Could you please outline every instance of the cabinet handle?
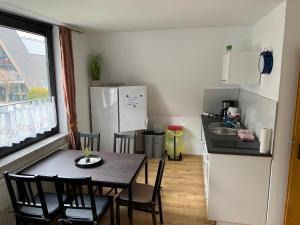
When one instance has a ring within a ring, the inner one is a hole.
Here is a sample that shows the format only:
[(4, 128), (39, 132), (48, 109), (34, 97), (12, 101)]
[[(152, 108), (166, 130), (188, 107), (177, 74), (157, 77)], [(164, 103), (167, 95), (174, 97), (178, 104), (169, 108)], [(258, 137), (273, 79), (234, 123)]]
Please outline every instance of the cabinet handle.
[(226, 81), (228, 80), (221, 79), (221, 81)]
[(300, 144), (298, 144), (298, 159), (300, 159)]

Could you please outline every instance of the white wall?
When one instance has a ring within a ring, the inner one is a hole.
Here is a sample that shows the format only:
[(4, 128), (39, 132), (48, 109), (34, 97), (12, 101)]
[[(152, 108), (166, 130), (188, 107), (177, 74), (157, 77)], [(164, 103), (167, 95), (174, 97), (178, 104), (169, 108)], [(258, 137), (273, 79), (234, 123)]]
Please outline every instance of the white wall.
[(248, 47), (250, 30), (250, 27), (237, 27), (233, 28), (211, 28), (176, 30), (166, 30), (135, 32), (107, 33), (100, 34), (90, 33), (88, 42), (93, 53), (102, 53), (104, 60), (104, 65), (103, 82), (125, 82), (129, 84), (143, 84), (148, 86), (148, 105), (150, 121), (166, 123), (181, 123), (186, 127), (187, 131), (186, 143), (188, 148), (188, 153), (201, 154), (202, 149), (200, 142), (200, 118), (202, 106), (203, 88), (221, 86), (220, 79), (222, 68), (222, 58), (226, 44), (232, 44), (235, 50), (243, 49)]
[(241, 87), (244, 89), (253, 92), (276, 101), (278, 101), (280, 80), (281, 74), (281, 70), (282, 52), (284, 35), (285, 15), (285, 3), (283, 2), (268, 14), (260, 20), (252, 27), (251, 32), (251, 39), (253, 50), (261, 52), (265, 48), (271, 49), (273, 51), (274, 63), (273, 69), (271, 75), (263, 75), (259, 86), (254, 86), (246, 85)]
[(278, 101), (276, 126), (275, 131), (274, 149), (271, 170), (269, 201), (269, 206), (267, 218), (267, 225), (283, 225), (285, 206), (288, 178), (293, 129), (296, 98), (296, 93), (299, 76), (300, 48), (300, 28), (296, 21), (300, 20), (300, 2), (296, 0), (290, 0), (284, 2), (254, 25), (251, 32), (253, 45), (254, 49), (259, 50), (265, 47), (271, 47), (274, 54), (274, 68), (272, 74), (268, 77), (264, 77), (260, 86), (258, 87), (243, 86), (242, 88), (256, 93), (268, 98)]
[(265, 47), (272, 48), (274, 56), (274, 65), (273, 70), (270, 76), (263, 76), (259, 87), (242, 86), (242, 88), (253, 92), (276, 101), (278, 101), (273, 154), (271, 170), (270, 184), (267, 221), (267, 225), (282, 225), (284, 218), (286, 196), (291, 148), (295, 106), (296, 98), (296, 92), (299, 75), (300, 49), (300, 29), (296, 21), (299, 21), (300, 2), (291, 0), (282, 3), (276, 8), (254, 25), (251, 32), (253, 47), (256, 50), (261, 50)]
[(87, 66), (87, 62), (89, 51), (87, 40), (87, 35), (84, 33), (72, 32), (72, 38), (74, 62), (74, 68), (76, 88), (76, 104), (77, 114), (78, 126), (78, 130), (82, 132), (90, 132), (90, 123), (89, 100), (89, 79)]
[(277, 118), (272, 169), (269, 205), (268, 221), (266, 225), (282, 225), (283, 223), (288, 178), (288, 176), (292, 139), (292, 135), (294, 119), (294, 113), (296, 101), (296, 93), (299, 76), (300, 48), (300, 29), (298, 21), (300, 20), (300, 2), (291, 0), (286, 2), (286, 11), (285, 34), (283, 48), (283, 55), (278, 106), (277, 111)]

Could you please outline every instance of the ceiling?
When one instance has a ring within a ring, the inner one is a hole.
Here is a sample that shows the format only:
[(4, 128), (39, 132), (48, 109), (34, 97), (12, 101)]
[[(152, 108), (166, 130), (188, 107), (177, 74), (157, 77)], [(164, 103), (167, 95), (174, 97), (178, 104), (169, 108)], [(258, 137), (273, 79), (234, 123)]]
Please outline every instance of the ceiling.
[(106, 32), (113, 31), (129, 31), (144, 30), (167, 29), (176, 29), (200, 27), (214, 27), (251, 25), (265, 15), (284, 0), (0, 0), (0, 7), (17, 9), (19, 12), (24, 11), (33, 15), (46, 18), (63, 23), (97, 31), (102, 31)]

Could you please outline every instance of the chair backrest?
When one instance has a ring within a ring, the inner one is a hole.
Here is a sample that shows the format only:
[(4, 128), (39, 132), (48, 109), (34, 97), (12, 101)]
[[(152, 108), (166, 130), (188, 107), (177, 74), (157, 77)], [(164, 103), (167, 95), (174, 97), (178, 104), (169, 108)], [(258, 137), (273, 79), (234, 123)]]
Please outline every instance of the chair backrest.
[[(133, 150), (135, 153), (136, 143), (136, 135), (134, 134), (119, 134), (115, 133), (114, 136), (114, 143), (113, 152), (116, 153), (122, 153), (129, 154), (130, 152), (130, 148), (132, 142), (133, 145)], [(118, 151), (117, 149), (118, 147)]]
[[(79, 132), (79, 138), (81, 146), (81, 149), (89, 148), (92, 151), (97, 150), (95, 151), (100, 151), (100, 133), (83, 133)], [(94, 147), (96, 144), (96, 149), (94, 149)], [(82, 145), (83, 143), (83, 147)]]
[[(42, 209), (43, 214), (42, 217), (47, 219), (49, 215), (46, 203), (42, 185), (41, 180), (39, 176), (27, 176), (12, 174), (7, 173), (9, 172), (4, 172), (4, 176), (7, 187), (11, 200), (14, 210), (16, 214), (22, 215), (22, 212), (20, 212), (20, 207), (38, 208)], [(26, 215), (29, 217), (34, 217), (34, 215)], [(37, 196), (36, 194), (37, 191)]]
[(152, 197), (152, 201), (155, 202), (158, 196), (159, 192), (161, 188), (161, 184), (163, 176), (165, 165), (166, 158), (166, 154), (164, 154), (164, 156), (160, 159), (157, 172), (154, 188)]
[[(56, 190), (60, 207), (62, 210), (62, 218), (67, 220), (65, 211), (68, 209), (73, 209), (92, 210), (93, 220), (96, 221), (97, 217), (95, 199), (92, 185), (92, 181), (91, 177), (81, 178), (66, 178), (55, 176), (55, 182)], [(64, 202), (63, 195), (68, 195), (68, 202)], [(87, 194), (85, 193), (87, 190)]]

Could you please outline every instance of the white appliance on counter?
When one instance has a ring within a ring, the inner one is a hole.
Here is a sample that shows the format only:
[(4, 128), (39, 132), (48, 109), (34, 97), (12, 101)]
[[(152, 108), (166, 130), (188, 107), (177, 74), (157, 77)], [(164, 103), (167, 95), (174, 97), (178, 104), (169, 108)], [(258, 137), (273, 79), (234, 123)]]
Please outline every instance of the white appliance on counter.
[(134, 132), (138, 130), (146, 129), (148, 120), (147, 115), (147, 86), (120, 86), (118, 87), (90, 87), (91, 103), (91, 112), (92, 132), (96, 133), (100, 132), (100, 147), (101, 151), (109, 152), (113, 152), (113, 143), (114, 133)]

